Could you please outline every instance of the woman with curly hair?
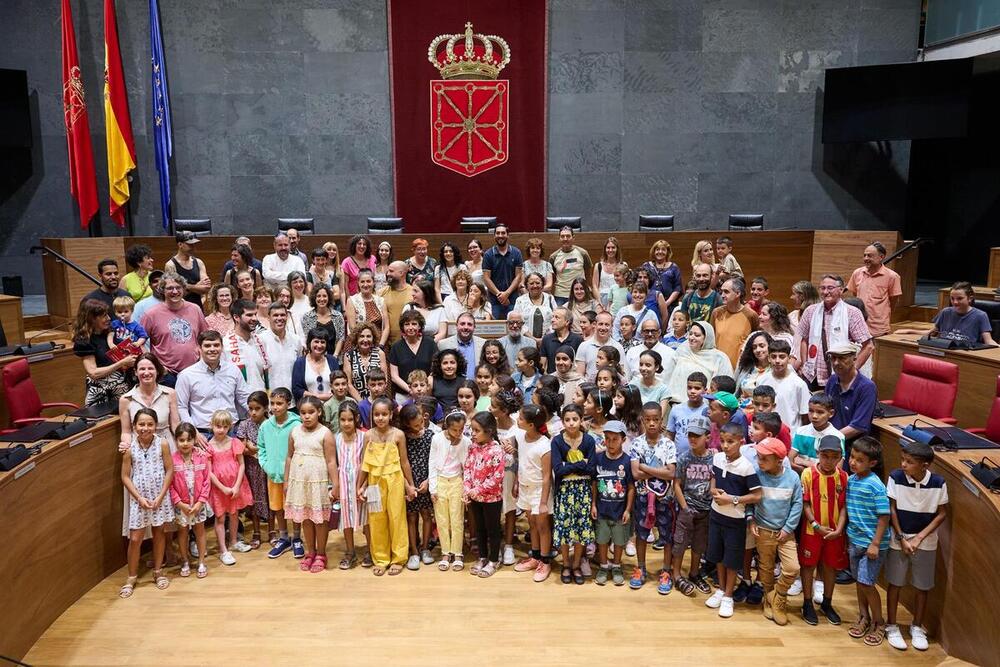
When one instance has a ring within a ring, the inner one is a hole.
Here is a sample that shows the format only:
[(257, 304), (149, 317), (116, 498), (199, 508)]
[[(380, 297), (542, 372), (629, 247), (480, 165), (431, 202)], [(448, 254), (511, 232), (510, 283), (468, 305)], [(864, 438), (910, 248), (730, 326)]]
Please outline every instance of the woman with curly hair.
[(439, 302), (444, 302), (446, 298), (454, 292), (454, 276), (464, 268), (461, 252), (458, 246), (451, 242), (446, 242), (441, 245), (438, 264), (435, 270), (433, 282), (436, 294)]
[(153, 269), (154, 261), (150, 247), (142, 244), (130, 245), (126, 250), (125, 255), (126, 264), (132, 270), (121, 278), (121, 287), (137, 302), (152, 295), (152, 290), (149, 284), (149, 274)]
[(332, 287), (322, 283), (314, 286), (310, 298), (311, 309), (302, 316), (301, 322), (303, 331), (308, 332), (315, 328), (323, 331), (327, 339), (328, 345), (327, 352), (340, 359), (345, 337), (345, 320), (342, 314), (334, 309), (336, 302)]
[(263, 283), (262, 273), (254, 265), (254, 257), (251, 248), (244, 244), (234, 244), (231, 248), (231, 252), (230, 259), (233, 266), (224, 273), (222, 282), (236, 287), (238, 283), (239, 274), (243, 272), (249, 272), (252, 279), (254, 288), (261, 286)]
[(512, 375), (513, 371), (509, 360), (503, 347), (497, 339), (489, 339), (484, 342), (480, 355), (480, 363), (490, 365), (494, 370), (496, 374)]
[[(358, 278), (361, 271), (367, 269), (375, 273), (377, 261), (374, 255), (370, 239), (365, 235), (355, 235), (350, 240), (348, 248), (348, 254), (339, 265), (341, 272), (346, 279), (346, 284), (341, 287), (346, 287), (347, 297), (357, 294), (359, 290)], [(386, 265), (392, 261), (391, 254), (391, 246), (389, 246), (389, 260)]]
[(737, 397), (748, 400), (752, 398), (753, 391), (770, 368), (768, 348), (773, 339), (769, 334), (763, 331), (757, 331), (750, 334), (745, 342), (738, 361), (736, 371), (737, 391)]
[(217, 330), (224, 338), (234, 331), (235, 325), (231, 312), (231, 307), (236, 299), (236, 288), (224, 283), (219, 283), (214, 285), (209, 293), (207, 301), (209, 312), (205, 319), (209, 329)]
[(380, 370), (389, 378), (389, 372), (385, 352), (375, 344), (381, 335), (377, 327), (369, 322), (360, 322), (351, 333), (350, 348), (345, 357), (343, 368), (348, 378), (348, 392), (358, 402), (365, 398), (370, 398), (367, 379), (370, 371), (376, 369)]
[(473, 282), (469, 287), (468, 291), (468, 295), (465, 302), (465, 312), (469, 312), (477, 320), (487, 320), (492, 319), (492, 312), (487, 297), (486, 288), (477, 282)]
[(457, 393), (460, 386), (465, 381), (466, 367), (466, 361), (463, 355), (453, 348), (438, 351), (432, 363), (431, 375), (432, 381), (432, 395), (439, 403), (444, 413), (448, 412), (457, 407)]

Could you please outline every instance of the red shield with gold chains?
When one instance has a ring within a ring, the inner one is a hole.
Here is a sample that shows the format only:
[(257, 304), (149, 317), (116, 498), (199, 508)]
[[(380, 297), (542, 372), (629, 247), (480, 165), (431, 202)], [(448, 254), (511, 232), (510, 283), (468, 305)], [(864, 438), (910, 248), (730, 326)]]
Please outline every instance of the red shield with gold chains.
[(431, 155), (433, 163), (468, 177), (474, 176), (505, 163), (508, 157), (508, 111), (509, 81), (505, 80), (434, 80), (430, 81), (431, 123)]

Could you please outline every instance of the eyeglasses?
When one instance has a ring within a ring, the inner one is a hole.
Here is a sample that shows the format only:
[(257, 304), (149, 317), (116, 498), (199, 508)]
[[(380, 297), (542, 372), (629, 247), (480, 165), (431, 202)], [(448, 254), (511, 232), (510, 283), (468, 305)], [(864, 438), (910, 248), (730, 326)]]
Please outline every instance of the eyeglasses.
[(506, 324), (511, 327), (519, 327), (523, 326), (524, 322), (515, 321), (511, 321)]
[(319, 392), (323, 392), (324, 390), (323, 376), (317, 376), (316, 382), (317, 384), (317, 391)]

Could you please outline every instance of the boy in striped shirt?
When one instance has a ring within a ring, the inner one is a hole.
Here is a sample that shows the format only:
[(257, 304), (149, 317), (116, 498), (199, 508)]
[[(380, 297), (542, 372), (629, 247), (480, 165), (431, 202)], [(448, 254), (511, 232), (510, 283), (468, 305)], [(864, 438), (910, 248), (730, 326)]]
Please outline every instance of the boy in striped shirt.
[(849, 630), (850, 636), (857, 639), (864, 638), (865, 645), (874, 646), (881, 645), (885, 637), (885, 625), (881, 607), (881, 599), (876, 586), (879, 573), (889, 550), (889, 532), (890, 509), (886, 487), (872, 471), (881, 461), (882, 451), (881, 442), (865, 435), (854, 442), (850, 455), (850, 466), (853, 474), (848, 478), (846, 506), (848, 517), (847, 531), (848, 543), (848, 555), (852, 574), (857, 582), (857, 595), (859, 607), (859, 617)]
[(896, 622), (896, 614), (900, 590), (909, 582), (916, 589), (914, 614), (910, 632), (913, 648), (926, 651), (928, 644), (923, 619), (928, 593), (934, 586), (935, 561), (938, 542), (937, 529), (945, 519), (948, 500), (947, 486), (943, 477), (927, 470), (934, 459), (934, 451), (928, 444), (911, 442), (903, 446), (900, 468), (891, 472), (888, 479), (887, 492), (890, 502), (893, 533), (886, 564), (887, 594), (887, 622), (886, 633), (890, 646), (905, 651), (907, 645)]
[[(846, 496), (848, 477), (839, 465), (843, 457), (842, 439), (829, 435), (821, 438), (818, 445), (818, 462), (803, 471), (801, 477), (803, 493), (803, 519), (801, 537), (798, 545), (804, 597), (802, 612), (803, 619), (810, 625), (817, 625), (818, 619), (814, 604), (814, 585), (816, 596), (821, 596), (820, 610), (831, 624), (839, 626), (841, 619), (831, 604), (837, 571), (848, 568), (845, 533), (847, 523)], [(822, 580), (815, 581), (818, 566), (822, 566)]]

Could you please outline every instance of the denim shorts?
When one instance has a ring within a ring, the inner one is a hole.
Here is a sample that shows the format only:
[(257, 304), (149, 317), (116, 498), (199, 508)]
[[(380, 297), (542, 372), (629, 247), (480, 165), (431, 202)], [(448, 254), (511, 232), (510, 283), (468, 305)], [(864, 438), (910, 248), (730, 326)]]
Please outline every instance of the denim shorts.
[(866, 554), (868, 547), (861, 547), (850, 544), (848, 546), (848, 554), (851, 573), (859, 584), (871, 586), (876, 585), (880, 571), (887, 557), (888, 549), (880, 550), (877, 559), (869, 559)]

